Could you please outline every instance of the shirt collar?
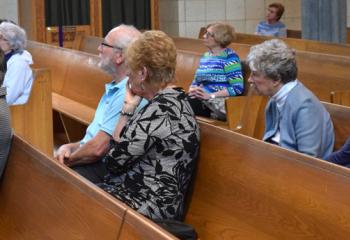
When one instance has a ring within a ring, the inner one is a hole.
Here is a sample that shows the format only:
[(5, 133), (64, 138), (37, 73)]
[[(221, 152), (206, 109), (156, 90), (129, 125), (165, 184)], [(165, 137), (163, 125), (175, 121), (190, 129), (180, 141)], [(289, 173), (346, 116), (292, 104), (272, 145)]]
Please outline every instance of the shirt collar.
[(128, 77), (125, 77), (124, 79), (117, 83), (114, 79), (112, 82), (106, 84), (105, 86), (105, 90), (108, 94), (109, 91), (116, 90), (116, 91), (120, 89), (121, 88), (125, 87), (127, 80), (128, 82)]
[(292, 81), (291, 81), (283, 85), (279, 91), (271, 97), (273, 101), (274, 100), (276, 102), (278, 110), (281, 112), (281, 111), (283, 107), (287, 97), (291, 90), (297, 85), (298, 81), (296, 80)]

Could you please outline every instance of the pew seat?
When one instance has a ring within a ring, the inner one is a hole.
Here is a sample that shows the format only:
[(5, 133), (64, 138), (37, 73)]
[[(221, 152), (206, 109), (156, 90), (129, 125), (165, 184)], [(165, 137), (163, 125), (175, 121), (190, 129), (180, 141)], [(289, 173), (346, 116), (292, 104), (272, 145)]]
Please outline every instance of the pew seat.
[(72, 239), (104, 239), (108, 240), (125, 239), (162, 239), (166, 240), (177, 239), (147, 219), (68, 168), (59, 164), (51, 158), (43, 154), (22, 139), (15, 135), (13, 141), (7, 166), (2, 180), (0, 184), (0, 239), (16, 240), (21, 239)]
[(63, 96), (56, 93), (52, 93), (52, 108), (57, 111), (64, 114), (85, 125), (89, 125), (92, 121), (95, 113), (95, 109), (85, 105), (79, 102), (75, 101)]

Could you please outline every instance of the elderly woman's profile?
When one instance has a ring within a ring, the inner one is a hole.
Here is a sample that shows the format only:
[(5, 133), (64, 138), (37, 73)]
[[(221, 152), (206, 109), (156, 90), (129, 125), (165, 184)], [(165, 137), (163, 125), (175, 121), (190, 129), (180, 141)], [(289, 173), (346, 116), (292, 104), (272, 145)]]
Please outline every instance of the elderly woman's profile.
[(242, 95), (244, 91), (244, 86), (241, 62), (239, 57), (234, 50), (227, 46), (233, 41), (235, 34), (234, 29), (230, 24), (219, 22), (208, 25), (206, 31), (203, 36), (204, 45), (209, 49), (201, 58), (193, 80), (189, 90), (189, 101), (196, 115), (206, 117), (222, 120), (226, 120), (225, 99), (227, 97)]
[(273, 39), (251, 47), (250, 51), (247, 58), (251, 71), (251, 75), (248, 81), (250, 82), (259, 94), (271, 97), (270, 98), (266, 108), (266, 125), (263, 140), (280, 146), (286, 148), (320, 158), (325, 158), (332, 152), (334, 143), (334, 134), (333, 125), (329, 114), (325, 108), (315, 95), (302, 84), (297, 78), (297, 64), (294, 50), (290, 48), (281, 40), (277, 39)]
[[(178, 220), (183, 218), (185, 200), (192, 177), (199, 148), (199, 128), (185, 92), (178, 88), (174, 88), (171, 84), (174, 78), (176, 62), (176, 48), (171, 38), (161, 31), (147, 31), (127, 48), (126, 55), (130, 71), (125, 100), (119, 121), (116, 128), (117, 133), (116, 142), (104, 159), (109, 174), (105, 178), (105, 182), (98, 185), (142, 214), (152, 219), (173, 219)], [(135, 109), (141, 98), (145, 98), (150, 102), (135, 114)]]

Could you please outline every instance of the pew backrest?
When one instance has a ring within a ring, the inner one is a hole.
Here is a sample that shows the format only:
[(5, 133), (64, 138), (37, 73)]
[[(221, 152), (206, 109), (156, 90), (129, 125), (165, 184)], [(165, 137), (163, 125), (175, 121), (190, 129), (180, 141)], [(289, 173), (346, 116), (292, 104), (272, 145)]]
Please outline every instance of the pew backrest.
[[(348, 57), (326, 54), (302, 51), (297, 51), (296, 55), (298, 68), (298, 79), (307, 87), (322, 101), (331, 102), (330, 95), (331, 91), (337, 91), (350, 90), (349, 78), (350, 72), (350, 58)], [(174, 41), (178, 49), (183, 49), (187, 51), (196, 52), (196, 51), (203, 52), (205, 47), (202, 42), (202, 40), (185, 38), (174, 38)], [(230, 47), (235, 50), (241, 59), (242, 63), (244, 63), (251, 46), (252, 45), (232, 43)], [(250, 74), (247, 67), (245, 71), (247, 77)]]
[(87, 36), (86, 34), (79, 32), (76, 34), (76, 38), (74, 40), (72, 47), (72, 49), (79, 50), (92, 54), (98, 55), (98, 49), (97, 49), (100, 43), (102, 43), (103, 39), (104, 38), (93, 36)]
[(350, 208), (349, 203), (350, 195), (345, 193), (350, 192), (350, 173), (347, 169), (301, 154), (280, 148), (276, 146), (201, 122), (201, 141), (200, 154), (194, 188), (188, 212), (186, 216), (186, 222), (193, 225), (196, 229), (200, 239), (222, 240), (235, 238), (240, 239), (308, 239), (316, 237), (320, 239), (345, 239), (349, 236)]
[[(344, 44), (325, 42), (304, 39), (290, 38), (280, 38), (284, 41), (291, 47), (297, 50), (312, 52), (319, 53), (329, 54), (343, 56), (350, 56), (350, 44)], [(264, 41), (272, 39), (273, 37), (242, 33), (237, 33), (234, 42), (244, 44), (248, 44), (253, 45), (261, 43)]]
[(111, 81), (111, 77), (98, 68), (99, 57), (95, 55), (69, 49), (62, 48), (32, 41), (28, 41), (28, 49), (32, 54), (35, 67), (44, 67), (51, 70), (52, 82), (52, 91), (71, 100), (83, 103), (89, 107), (96, 108), (99, 101), (99, 99), (104, 91), (104, 84)]
[(6, 170), (0, 186), (0, 239), (108, 239), (112, 240), (121, 239), (130, 239), (134, 236), (139, 236), (133, 239), (177, 239), (142, 216), (76, 173), (41, 153), (15, 135), (13, 141)]
[[(265, 109), (268, 98), (264, 96), (242, 96), (238, 97), (228, 98), (226, 101), (227, 119), (229, 128), (232, 130), (257, 139), (262, 139), (265, 127)], [(321, 102), (329, 113), (333, 123), (335, 138), (334, 150), (339, 149), (346, 141), (350, 135), (350, 126), (349, 122), (350, 116), (350, 107), (329, 103)]]
[(56, 162), (36, 150), (17, 136), (14, 137), (6, 169), (0, 188), (0, 239), (116, 239), (122, 226), (123, 218), (126, 212), (126, 206), (116, 201), (100, 190), (70, 171), (61, 166)]

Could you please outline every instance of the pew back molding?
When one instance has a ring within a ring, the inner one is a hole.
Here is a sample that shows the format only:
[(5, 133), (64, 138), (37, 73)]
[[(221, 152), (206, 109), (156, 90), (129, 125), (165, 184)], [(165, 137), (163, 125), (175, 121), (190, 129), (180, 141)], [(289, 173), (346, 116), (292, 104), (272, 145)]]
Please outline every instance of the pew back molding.
[[(133, 239), (127, 236), (142, 236), (134, 239), (177, 239), (170, 234), (166, 232), (150, 221), (68, 168), (47, 157), (15, 135), (13, 141), (9, 159), (4, 176), (0, 185), (0, 239), (100, 239)], [(127, 222), (123, 223), (126, 218)]]
[(23, 105), (15, 105), (10, 107), (11, 115), (11, 121), (12, 127), (17, 134), (23, 137), (23, 138), (41, 151), (50, 156), (53, 154), (53, 128), (52, 111), (51, 88), (51, 82), (50, 71), (47, 69), (33, 69), (34, 79), (30, 96), (27, 103)]
[[(325, 42), (315, 40), (301, 39), (301, 31), (295, 30), (287, 29), (287, 38), (279, 38), (288, 44), (291, 47), (297, 50), (312, 52), (344, 56), (350, 56), (350, 44), (341, 44), (337, 43)], [(264, 36), (253, 34), (242, 33), (236, 32), (233, 42), (236, 43), (254, 45), (259, 44), (267, 40), (273, 39), (275, 37), (269, 36)], [(203, 35), (207, 28), (202, 27), (199, 32), (198, 39), (203, 39)]]
[(193, 225), (196, 229), (201, 239), (221, 240), (230, 239), (308, 239), (312, 238), (325, 239), (347, 239), (350, 233), (350, 198), (349, 194), (343, 194), (350, 191), (350, 173), (347, 169), (301, 154), (284, 149), (223, 129), (203, 123), (200, 123), (201, 141), (200, 155), (194, 189), (188, 212), (186, 218), (186, 222)]

